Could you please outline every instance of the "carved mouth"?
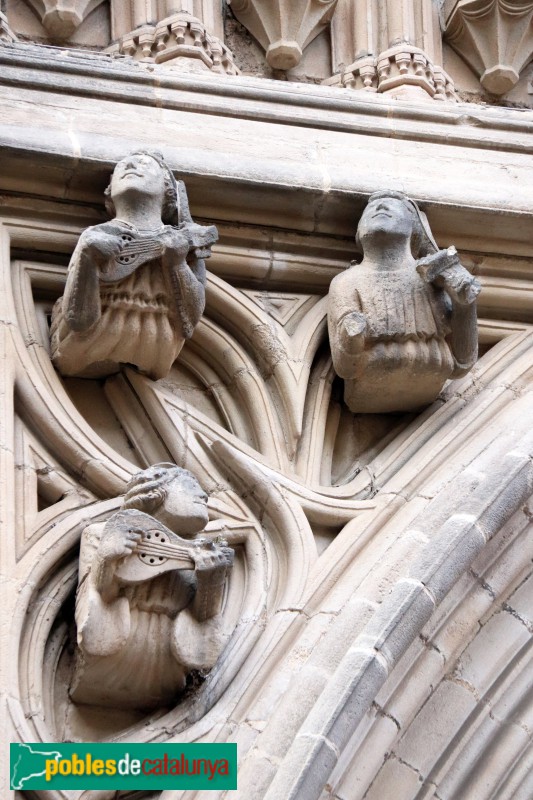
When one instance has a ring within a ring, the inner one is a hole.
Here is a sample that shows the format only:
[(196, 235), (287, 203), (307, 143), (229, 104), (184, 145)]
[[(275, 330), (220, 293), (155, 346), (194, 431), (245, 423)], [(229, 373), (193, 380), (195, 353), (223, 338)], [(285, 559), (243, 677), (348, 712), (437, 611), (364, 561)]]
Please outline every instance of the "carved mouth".
[(123, 173), (123, 178), (128, 176), (133, 175), (138, 177), (142, 177), (142, 174), (141, 174), (136, 171), (132, 170), (128, 170)]

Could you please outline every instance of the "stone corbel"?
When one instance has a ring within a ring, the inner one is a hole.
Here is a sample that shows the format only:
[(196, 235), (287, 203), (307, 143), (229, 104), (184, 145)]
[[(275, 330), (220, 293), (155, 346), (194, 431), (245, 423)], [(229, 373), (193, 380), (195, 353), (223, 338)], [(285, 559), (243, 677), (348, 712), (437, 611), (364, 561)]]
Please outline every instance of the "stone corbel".
[(456, 100), (453, 83), (442, 67), (441, 39), (436, 7), (431, 0), (390, 0), (376, 5), (370, 0), (340, 0), (332, 25), (334, 65), (339, 71), (324, 83), (331, 85), (338, 85), (357, 90), (415, 96), (423, 99)]
[(441, 66), (433, 64), (421, 49), (407, 44), (401, 44), (380, 53), (378, 57), (366, 56), (346, 67), (343, 72), (326, 81), (330, 85), (341, 85), (348, 88), (384, 93), (402, 91), (403, 87), (419, 87), (431, 100), (456, 100), (453, 82)]
[(69, 39), (88, 15), (104, 0), (24, 0), (36, 12), (44, 27), (53, 39), (60, 41)]
[(474, 71), (479, 76), (482, 87), (492, 94), (501, 96), (511, 90), (518, 81), (521, 70), (533, 58), (533, 2), (529, 0), (449, 0), (444, 6), (445, 38), (451, 46)]
[(227, 0), (236, 17), (258, 41), (266, 51), (266, 60), (273, 69), (289, 70), (297, 66), (302, 57), (303, 51), (330, 21), (338, 0), (277, 0), (267, 3), (256, 0)]
[(108, 48), (107, 52), (118, 55), (127, 55), (146, 63), (167, 63), (175, 65), (185, 59), (188, 68), (213, 71), (219, 73), (234, 75), (239, 73), (231, 52), (223, 42), (209, 33), (204, 23), (199, 19), (186, 12), (178, 12), (154, 24), (145, 24), (124, 35), (115, 43)]

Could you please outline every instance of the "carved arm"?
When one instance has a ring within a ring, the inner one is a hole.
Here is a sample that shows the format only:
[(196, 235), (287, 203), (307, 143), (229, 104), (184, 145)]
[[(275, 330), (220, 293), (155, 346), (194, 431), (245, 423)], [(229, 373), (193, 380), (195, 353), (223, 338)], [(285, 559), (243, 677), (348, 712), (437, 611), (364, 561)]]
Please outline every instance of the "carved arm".
[(456, 378), (466, 374), (476, 362), (478, 350), (478, 342), (476, 300), (481, 288), (479, 281), (461, 265), (456, 249), (453, 246), (420, 260), (417, 265), (417, 270), (425, 280), (446, 291), (451, 300), (452, 310), (450, 322), (451, 327), (450, 348), (456, 364), (451, 377)]
[(196, 591), (192, 606), (192, 612), (197, 621), (203, 621), (211, 618), (220, 613), (221, 609), (225, 582), (234, 560), (234, 552), (232, 548), (214, 543), (207, 545), (200, 539), (197, 547), (192, 552), (192, 556), (195, 562)]
[(189, 222), (177, 228), (168, 225), (163, 235), (165, 250), (163, 261), (170, 284), (174, 302), (181, 325), (183, 338), (190, 338), (205, 308), (205, 282), (206, 276), (203, 258), (210, 255), (210, 247), (218, 239), (218, 232), (214, 226), (204, 227)]
[(63, 309), (68, 326), (74, 331), (81, 332), (86, 331), (99, 320), (101, 313), (99, 288), (100, 282), (100, 270), (102, 265), (120, 253), (123, 244), (117, 235), (113, 235), (103, 230), (104, 225), (87, 228), (81, 235), (72, 257), (69, 267), (69, 272), (63, 298)]
[(134, 517), (130, 517), (126, 511), (115, 514), (106, 522), (94, 559), (92, 567), (92, 578), (93, 584), (105, 602), (110, 603), (119, 595), (120, 583), (115, 576), (117, 567), (121, 560), (132, 553), (142, 537), (143, 531), (135, 522)]

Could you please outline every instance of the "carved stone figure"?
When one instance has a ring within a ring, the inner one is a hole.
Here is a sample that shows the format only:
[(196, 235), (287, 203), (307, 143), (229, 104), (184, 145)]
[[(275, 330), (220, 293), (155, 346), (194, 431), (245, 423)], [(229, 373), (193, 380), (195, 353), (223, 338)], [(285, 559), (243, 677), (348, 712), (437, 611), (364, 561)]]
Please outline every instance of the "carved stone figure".
[(401, 192), (377, 192), (371, 196), (358, 226), (356, 240), (362, 249), (363, 261), (335, 277), (329, 291), (328, 324), (333, 362), (336, 373), (345, 380), (344, 399), (351, 411), (358, 413), (374, 413), (415, 411), (434, 401), (447, 379), (463, 376), (471, 369), (477, 358), (476, 298), (480, 290), (479, 282), (460, 264), (455, 247), (439, 250), (428, 227), (427, 221), (415, 203)]
[(92, 524), (84, 529), (81, 540), (79, 579), (76, 606), (78, 653), (70, 694), (74, 702), (128, 709), (149, 709), (172, 702), (185, 686), (187, 674), (194, 670), (210, 670), (217, 661), (225, 642), (220, 615), (226, 578), (232, 568), (234, 551), (223, 543), (196, 536), (207, 524), (207, 496), (191, 473), (172, 464), (158, 464), (137, 474), (128, 484), (122, 508), (105, 522)]
[(84, 230), (72, 257), (64, 295), (56, 302), (52, 317), (52, 359), (59, 372), (66, 376), (101, 377), (117, 372), (122, 364), (131, 364), (154, 379), (165, 377), (187, 338), (191, 337), (205, 307), (205, 260), (218, 236), (216, 228), (197, 225), (191, 219), (184, 183), (176, 180), (160, 154), (138, 151), (118, 162), (106, 193), (108, 211), (115, 217), (110, 221)]

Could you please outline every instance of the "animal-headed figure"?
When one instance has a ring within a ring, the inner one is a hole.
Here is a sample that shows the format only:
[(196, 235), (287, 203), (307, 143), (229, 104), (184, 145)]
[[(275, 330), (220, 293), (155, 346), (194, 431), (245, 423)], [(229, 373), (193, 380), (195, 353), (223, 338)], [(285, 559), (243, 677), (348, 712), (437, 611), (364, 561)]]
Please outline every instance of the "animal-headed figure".
[(225, 581), (232, 567), (234, 551), (223, 543), (197, 536), (207, 525), (207, 496), (191, 473), (172, 464), (159, 464), (138, 473), (128, 484), (122, 508), (103, 523), (90, 524), (82, 533), (76, 612), (78, 650), (70, 695), (76, 703), (134, 709), (150, 709), (172, 702), (185, 686), (187, 674), (194, 670), (207, 671), (214, 666), (226, 641), (221, 615)]
[(62, 375), (93, 378), (106, 376), (118, 371), (123, 364), (133, 365), (154, 379), (165, 377), (187, 339), (191, 337), (205, 307), (205, 259), (219, 236), (214, 226), (203, 227), (194, 223), (190, 215), (185, 187), (182, 181), (177, 182), (160, 154), (154, 152), (138, 151), (121, 160), (116, 166), (106, 193), (106, 207), (113, 220), (86, 229), (81, 235), (71, 260), (64, 294), (53, 308), (51, 338), (52, 360)]
[(434, 401), (447, 380), (465, 375), (477, 360), (476, 298), (480, 290), (479, 282), (460, 264), (455, 247), (439, 250), (432, 236), (426, 219), (416, 204), (402, 193), (390, 191), (374, 193), (370, 198), (359, 223), (356, 240), (363, 252), (363, 260), (335, 277), (330, 286), (328, 302), (328, 328), (335, 372), (344, 380), (344, 400), (354, 413), (374, 413), (416, 411)]

